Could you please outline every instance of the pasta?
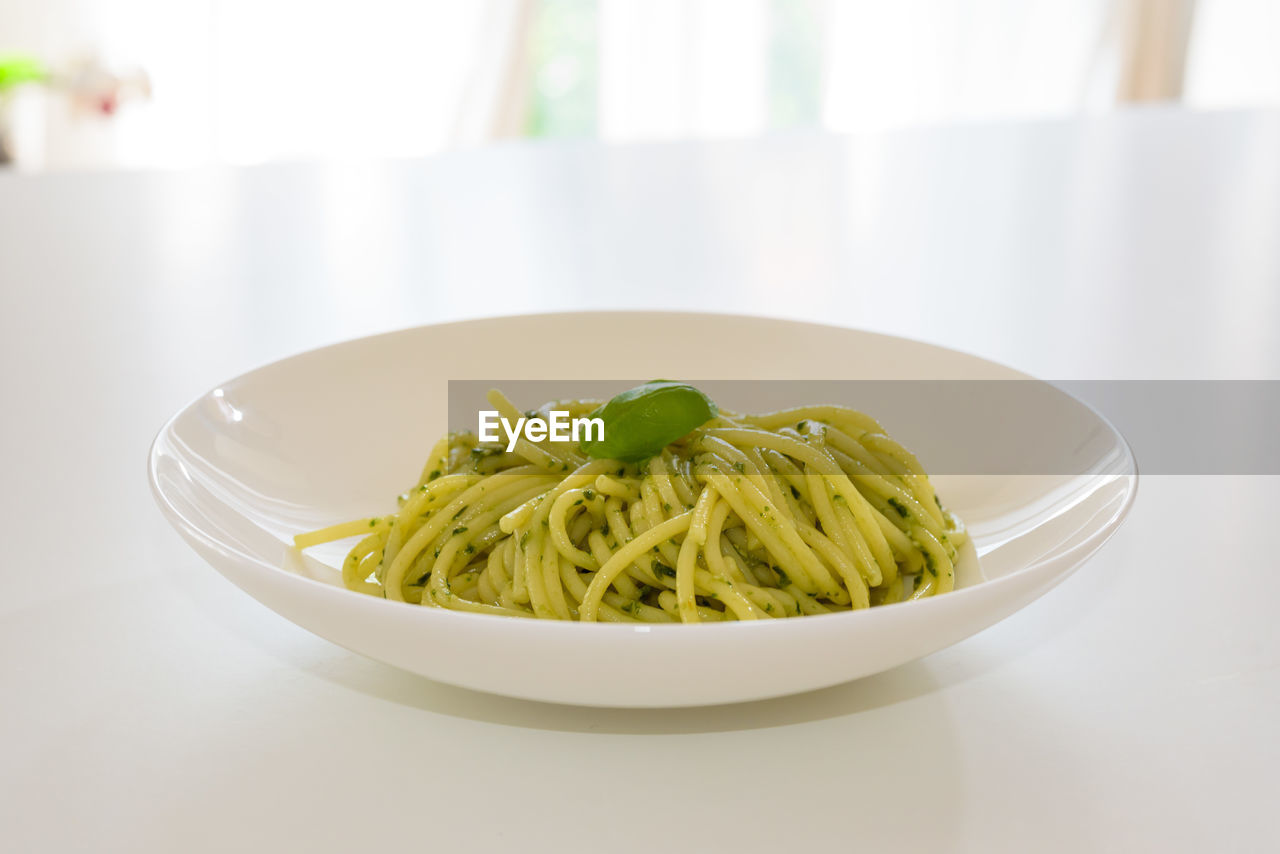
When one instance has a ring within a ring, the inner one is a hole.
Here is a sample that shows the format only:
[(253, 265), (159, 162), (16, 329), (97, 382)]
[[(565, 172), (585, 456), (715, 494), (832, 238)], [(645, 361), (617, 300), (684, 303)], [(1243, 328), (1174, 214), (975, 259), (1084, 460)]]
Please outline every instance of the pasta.
[[(709, 404), (715, 416), (660, 446), (649, 458), (630, 462), (589, 456), (578, 443), (532, 441), (516, 432), (486, 443), (470, 432), (453, 433), (437, 441), (414, 488), (400, 496), (397, 513), (343, 523), (294, 538), (298, 548), (359, 536), (342, 565), (343, 583), (352, 590), (397, 601), (485, 614), (584, 621), (689, 623), (780, 618), (846, 611), (946, 593), (954, 588), (957, 551), (966, 538), (962, 524), (942, 506), (918, 461), (866, 414), (836, 405), (807, 406), (761, 415), (728, 413)], [(599, 401), (560, 401), (554, 406), (576, 417), (600, 412)], [(488, 396), (495, 409), (513, 422), (523, 414), (495, 390)]]

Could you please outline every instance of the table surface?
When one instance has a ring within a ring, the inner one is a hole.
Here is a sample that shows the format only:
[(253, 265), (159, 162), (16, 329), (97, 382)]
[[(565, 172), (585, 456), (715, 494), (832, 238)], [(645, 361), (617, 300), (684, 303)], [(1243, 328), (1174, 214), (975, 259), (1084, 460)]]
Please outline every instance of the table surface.
[(0, 501), (7, 553), (0, 579), (0, 832), (9, 851), (375, 850), (422, 842), (437, 850), (766, 850), (894, 844), (902, 850), (1261, 850), (1273, 843), (1280, 693), (1275, 477), (1145, 477), (1129, 522), (1092, 562), (1041, 601), (958, 646), (879, 676), (802, 696), (719, 708), (657, 711), (591, 710), (496, 698), (429, 682), (344, 651), (289, 624), (229, 585), (183, 544), (154, 508), (143, 474), (148, 443), (168, 415), (221, 380), (296, 351), (385, 329), (467, 317), (576, 308), (680, 308), (812, 319), (916, 337), (989, 357), (1046, 378), (1280, 378), (1280, 114), (1149, 111), (1096, 120), (923, 129), (857, 139), (798, 134), (757, 140), (612, 147), (578, 144), (504, 146), (413, 162), (285, 165), (179, 172), (0, 176), (0, 445), (6, 486)]

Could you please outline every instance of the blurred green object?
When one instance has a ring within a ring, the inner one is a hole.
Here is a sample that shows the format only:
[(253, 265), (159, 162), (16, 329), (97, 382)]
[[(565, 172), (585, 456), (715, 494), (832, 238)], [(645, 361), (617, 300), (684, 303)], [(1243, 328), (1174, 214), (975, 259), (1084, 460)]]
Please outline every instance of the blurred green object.
[(526, 60), (531, 64), (532, 84), (525, 119), (524, 134), (531, 137), (560, 137), (589, 136), (598, 132), (597, 100), (598, 70), (597, 27), (598, 16), (597, 0), (537, 0)]
[(40, 82), (48, 79), (48, 72), (40, 61), (34, 57), (17, 55), (18, 56), (0, 56), (0, 93), (21, 84), (33, 82)]

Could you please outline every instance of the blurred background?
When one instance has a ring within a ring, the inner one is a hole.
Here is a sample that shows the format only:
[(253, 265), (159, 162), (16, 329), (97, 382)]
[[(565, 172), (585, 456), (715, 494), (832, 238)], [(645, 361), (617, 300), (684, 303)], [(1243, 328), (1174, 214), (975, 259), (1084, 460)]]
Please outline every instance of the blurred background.
[(820, 129), (842, 132), (941, 123), (1093, 114), (1149, 102), (1178, 102), (1197, 108), (1280, 106), (1280, 2), (1273, 0), (512, 0), (0, 0), (0, 161), (23, 170), (145, 168), (323, 158), (411, 157), (511, 138), (675, 139)]

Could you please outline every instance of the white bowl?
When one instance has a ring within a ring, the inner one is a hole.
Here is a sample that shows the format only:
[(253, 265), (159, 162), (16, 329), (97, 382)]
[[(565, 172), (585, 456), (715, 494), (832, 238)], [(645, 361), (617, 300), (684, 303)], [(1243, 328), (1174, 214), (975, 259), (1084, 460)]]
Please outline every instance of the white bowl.
[[(163, 513), (199, 554), (239, 587), (287, 619), (348, 649), (442, 682), (520, 698), (598, 706), (689, 706), (752, 700), (811, 690), (880, 672), (946, 647), (1006, 617), (1055, 586), (1093, 554), (1122, 523), (1136, 492), (1137, 470), (1127, 445), (1108, 423), (1090, 441), (1096, 457), (1084, 473), (1049, 475), (940, 474), (933, 477), (940, 496), (969, 526), (973, 545), (961, 562), (957, 591), (941, 596), (857, 612), (767, 621), (697, 625), (580, 624), (473, 615), (382, 600), (343, 589), (337, 570), (345, 545), (297, 555), (288, 544), (297, 532), (394, 508), (394, 496), (413, 483), (433, 439), (445, 432), (448, 379), (601, 379), (671, 377), (683, 379), (1025, 379), (1012, 369), (932, 345), (855, 330), (763, 318), (675, 313), (610, 312), (509, 317), (421, 327), (343, 343), (283, 360), (224, 383), (175, 415), (158, 434), (149, 458), (150, 483)], [(871, 412), (896, 433), (891, 413)]]

